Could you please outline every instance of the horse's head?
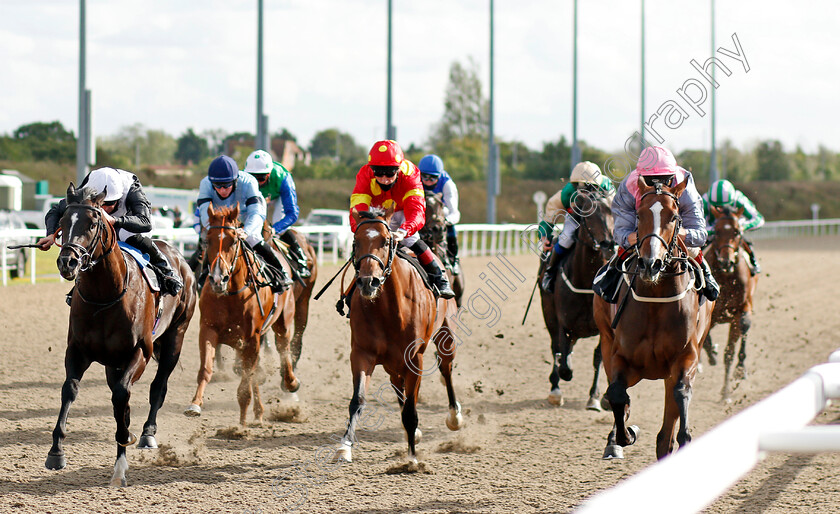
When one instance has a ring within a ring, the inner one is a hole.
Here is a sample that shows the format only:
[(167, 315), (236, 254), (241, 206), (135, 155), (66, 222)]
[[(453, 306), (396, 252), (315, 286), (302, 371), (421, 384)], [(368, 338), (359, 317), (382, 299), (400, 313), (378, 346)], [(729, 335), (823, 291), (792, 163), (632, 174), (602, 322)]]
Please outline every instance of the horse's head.
[(717, 268), (727, 273), (733, 272), (738, 261), (739, 249), (741, 245), (742, 231), (740, 225), (740, 219), (743, 214), (743, 208), (735, 210), (729, 207), (718, 207), (712, 206), (711, 210), (714, 217), (714, 238), (712, 246)]
[(687, 178), (671, 189), (659, 182), (652, 186), (647, 185), (644, 176), (639, 176), (638, 185), (641, 197), (637, 211), (637, 218), (638, 250), (640, 258), (640, 279), (651, 282), (657, 282), (660, 277), (660, 272), (670, 263), (677, 246), (677, 240), (682, 221), (679, 212), (679, 199), (687, 184)]
[(205, 260), (210, 263), (207, 279), (212, 291), (218, 295), (226, 294), (229, 288), (232, 273), (236, 267), (241, 251), (241, 243), (236, 231), (240, 227), (239, 216), (239, 206), (214, 208), (211, 203), (208, 207), (208, 228), (206, 236), (207, 246)]
[(381, 293), (381, 288), (391, 271), (391, 266), (396, 249), (396, 243), (393, 238), (389, 226), (389, 222), (394, 210), (390, 206), (387, 210), (377, 209), (372, 209), (368, 211), (359, 211), (353, 210), (351, 214), (356, 224), (356, 230), (354, 236), (354, 263), (357, 281), (362, 297), (369, 300), (375, 299)]
[(587, 194), (578, 194), (575, 198), (575, 211), (579, 216), (581, 228), (577, 230), (579, 242), (595, 251), (599, 252), (604, 261), (608, 261), (615, 252), (616, 243), (613, 237), (613, 229), (614, 223), (611, 211), (611, 200), (595, 192)]
[(99, 193), (91, 187), (76, 188), (71, 181), (66, 194), (66, 203), (67, 207), (60, 221), (61, 241), (62, 248), (57, 259), (57, 267), (62, 277), (67, 280), (75, 280), (79, 272), (89, 270), (107, 250), (105, 240), (110, 232), (110, 227), (103, 219), (100, 208), (106, 195), (106, 191)]
[(426, 221), (424, 226), (420, 231), (421, 237), (425, 242), (431, 246), (442, 244), (445, 239), (446, 233), (446, 221), (444, 211), (444, 205), (441, 192), (436, 194), (427, 194), (425, 197), (425, 217)]

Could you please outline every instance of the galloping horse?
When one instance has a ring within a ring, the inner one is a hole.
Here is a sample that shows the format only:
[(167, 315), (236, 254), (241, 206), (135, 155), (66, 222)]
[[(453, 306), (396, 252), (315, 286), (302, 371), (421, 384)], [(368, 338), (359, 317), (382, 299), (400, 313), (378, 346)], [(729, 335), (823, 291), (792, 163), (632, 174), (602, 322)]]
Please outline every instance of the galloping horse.
[(446, 425), (452, 431), (460, 429), (463, 423), (460, 404), (456, 401), (451, 375), (455, 349), (454, 339), (447, 318), (457, 312), (455, 301), (438, 298), (425, 286), (419, 272), (405, 259), (397, 256), (397, 242), (388, 226), (393, 209), (384, 212), (380, 209), (351, 213), (357, 225), (354, 238), (356, 279), (357, 283), (351, 301), (350, 315), (351, 333), (351, 349), (350, 358), (353, 381), (353, 394), (349, 407), (350, 421), (335, 458), (350, 462), (352, 458), (352, 443), (356, 441), (355, 433), (365, 403), (370, 377), (376, 365), (382, 365), (388, 374), (402, 409), (402, 420), (408, 440), (408, 460), (416, 463), (415, 445), (420, 435), (416, 404), (422, 376), (434, 372), (433, 368), (423, 369), (423, 356), (429, 341), (433, 338), (438, 350), (436, 363), (447, 389), (449, 409)]
[[(660, 459), (673, 451), (677, 442), (682, 446), (690, 441), (687, 413), (691, 395), (691, 388), (698, 366), (700, 346), (708, 333), (714, 302), (705, 301), (701, 306), (695, 276), (702, 276), (680, 237), (679, 199), (686, 186), (686, 180), (671, 189), (661, 185), (648, 186), (641, 176), (638, 182), (641, 197), (637, 210), (639, 239), (637, 245), (636, 271), (627, 271), (627, 260), (624, 265), (625, 273), (620, 292), (626, 307), (614, 331), (611, 326), (615, 313), (613, 306), (596, 295), (594, 299), (594, 314), (601, 336), (601, 348), (609, 386), (605, 395), (613, 411), (615, 423), (608, 437), (604, 458), (623, 458), (622, 446), (634, 444), (639, 428), (626, 426), (630, 411), (630, 400), (627, 389), (644, 379), (665, 381), (665, 403), (662, 427), (657, 436), (656, 453)], [(630, 274), (637, 276), (641, 281), (627, 279)], [(679, 432), (674, 433), (679, 420)]]
[[(209, 273), (199, 301), (201, 315), (199, 335), (200, 365), (197, 380), (198, 385), (192, 403), (183, 413), (188, 416), (200, 416), (205, 387), (212, 377), (214, 356), (218, 345), (225, 344), (235, 349), (241, 361), (241, 378), (237, 393), (240, 410), (240, 424), (245, 425), (247, 409), (253, 396), (255, 420), (261, 423), (264, 411), (258, 384), (253, 375), (259, 361), (260, 337), (270, 326), (275, 334), (275, 343), (282, 365), (284, 390), (296, 392), (301, 382), (295, 377), (293, 359), (290, 347), (291, 327), (295, 313), (295, 298), (292, 289), (276, 294), (259, 277), (260, 263), (251, 249), (238, 233), (239, 224), (239, 206), (214, 209), (212, 205), (208, 206), (209, 224), (206, 236), (208, 242), (206, 258), (210, 264)], [(291, 273), (286, 265), (286, 272)]]
[[(743, 242), (739, 219), (743, 213), (743, 209), (733, 210), (727, 207), (721, 208), (711, 207), (715, 220), (715, 237), (710, 247), (709, 262), (714, 276), (721, 288), (720, 296), (716, 302), (712, 317), (712, 327), (718, 324), (730, 324), (729, 336), (724, 356), (725, 370), (724, 382), (721, 394), (723, 401), (730, 402), (733, 361), (736, 341), (741, 338), (741, 343), (736, 371), (736, 378), (746, 376), (745, 364), (746, 354), (747, 333), (751, 325), (752, 302), (759, 277), (751, 275), (748, 259), (741, 248)], [(712, 347), (711, 335), (708, 335), (704, 344), (707, 349)]]
[(177, 296), (160, 296), (147, 285), (135, 260), (120, 250), (115, 228), (106, 221), (100, 208), (106, 192), (98, 194), (91, 188), (78, 189), (71, 183), (67, 191), (67, 209), (60, 222), (62, 247), (56, 264), (63, 279), (77, 281), (71, 306), (65, 362), (66, 378), (62, 388), (62, 403), (57, 423), (53, 433), (53, 443), (45, 464), (48, 469), (61, 469), (67, 466), (62, 444), (66, 436), (66, 421), (71, 403), (76, 399), (82, 377), (93, 361), (105, 365), (107, 382), (112, 392), (112, 401), (116, 423), (117, 456), (111, 486), (126, 486), (127, 457), (126, 447), (135, 443), (138, 438), (129, 431), (131, 386), (140, 378), (153, 355), (158, 361), (158, 368), (150, 390), (150, 411), (140, 439), (139, 448), (157, 448), (155, 437), (157, 428), (156, 417), (167, 393), (167, 380), (178, 361), (184, 336), (195, 309), (196, 299), (193, 274), (180, 254), (166, 243), (156, 241), (177, 274), (183, 279), (184, 286)]
[(423, 228), (419, 231), (421, 239), (426, 243), (444, 264), (455, 295), (456, 306), (461, 307), (462, 299), (465, 288), (465, 281), (463, 273), (454, 274), (448, 255), (448, 249), (446, 240), (447, 230), (442, 193), (432, 194), (426, 194), (425, 201), (425, 210), (426, 222)]
[[(551, 339), (551, 350), (554, 357), (550, 377), (551, 389), (548, 399), (551, 404), (562, 405), (563, 397), (558, 380), (570, 381), (574, 373), (568, 360), (578, 339), (598, 335), (598, 329), (593, 316), (591, 296), (593, 280), (599, 268), (608, 262), (615, 250), (615, 243), (612, 237), (613, 219), (608, 201), (604, 199), (593, 199), (582, 214), (574, 251), (560, 266), (553, 294), (540, 289), (543, 317)], [(601, 411), (598, 387), (598, 380), (602, 357), (600, 345), (596, 345), (593, 357), (594, 376), (586, 409)]]

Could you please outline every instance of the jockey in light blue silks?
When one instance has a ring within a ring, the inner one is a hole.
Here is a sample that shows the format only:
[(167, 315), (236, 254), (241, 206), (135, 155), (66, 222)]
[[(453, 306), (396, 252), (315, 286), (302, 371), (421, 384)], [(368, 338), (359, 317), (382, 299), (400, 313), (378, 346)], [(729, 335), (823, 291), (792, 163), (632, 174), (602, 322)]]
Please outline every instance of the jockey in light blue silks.
[(208, 207), (211, 203), (215, 207), (232, 207), (239, 205), (240, 211), (239, 215), (247, 244), (271, 266), (278, 270), (280, 276), (275, 279), (270, 278), (272, 291), (281, 292), (287, 289), (292, 282), (286, 274), (277, 256), (263, 240), (262, 231), (266, 215), (266, 203), (259, 189), (256, 179), (250, 174), (239, 171), (237, 164), (232, 158), (222, 155), (213, 160), (208, 169), (208, 175), (200, 183), (197, 205), (199, 209), (202, 229), (207, 231), (209, 223)]
[(421, 180), (425, 193), (436, 194), (441, 193), (444, 206), (444, 213), (447, 224), (447, 256), (452, 264), (453, 274), (457, 275), (461, 273), (458, 256), (458, 245), (457, 236), (454, 225), (460, 221), (461, 214), (459, 210), (459, 198), (456, 184), (449, 174), (445, 171), (442, 159), (433, 153), (425, 156), (420, 160), (418, 165), (421, 175)]

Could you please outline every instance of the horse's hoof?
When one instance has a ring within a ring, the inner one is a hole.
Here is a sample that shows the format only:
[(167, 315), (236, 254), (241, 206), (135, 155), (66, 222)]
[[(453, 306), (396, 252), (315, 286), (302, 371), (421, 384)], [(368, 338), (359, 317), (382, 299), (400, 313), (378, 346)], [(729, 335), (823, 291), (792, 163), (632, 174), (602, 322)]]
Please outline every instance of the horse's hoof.
[(293, 393), (297, 392), (300, 388), (302, 384), (301, 380), (300, 379), (296, 379), (295, 383), (291, 386), (286, 388), (288, 393)]
[(560, 389), (558, 388), (553, 388), (550, 392), (547, 398), (548, 402), (553, 405), (558, 406), (562, 406), (564, 403), (564, 398)]
[(333, 460), (335, 462), (345, 462), (349, 463), (352, 462), (352, 451), (349, 445), (344, 444), (335, 452)]
[(604, 452), (602, 459), (606, 460), (617, 459), (624, 459), (623, 448), (617, 444), (615, 445), (607, 445)]
[(627, 429), (631, 436), (631, 441), (627, 444), (631, 445), (635, 443), (637, 441), (641, 431), (639, 427), (635, 425), (632, 425), (627, 427)]
[(594, 411), (597, 412), (601, 412), (602, 408), (599, 401), (596, 397), (590, 397), (586, 405), (586, 410)]
[(197, 417), (201, 415), (201, 407), (195, 404), (191, 404), (190, 406), (185, 409), (184, 414), (185, 416), (192, 417)]
[(155, 435), (142, 435), (139, 440), (138, 447), (140, 449), (157, 449), (158, 445), (154, 436)]
[(600, 403), (601, 407), (604, 411), (611, 412), (612, 408), (609, 402), (606, 398), (605, 396), (601, 396)]
[(129, 433), (129, 439), (127, 442), (123, 443), (117, 443), (121, 446), (126, 447), (134, 445), (137, 441), (138, 439), (136, 435), (132, 433)]
[(456, 431), (462, 428), (464, 424), (463, 419), (461, 412), (461, 408), (460, 404), (457, 404), (457, 408), (451, 408), (449, 414), (446, 419), (446, 427), (452, 431)]
[(701, 374), (704, 372), (704, 367), (702, 363), (698, 361), (697, 366), (697, 372)]
[(747, 372), (744, 366), (740, 365), (735, 368), (733, 375), (733, 379), (736, 380), (743, 380), (747, 378)]
[(111, 479), (110, 486), (113, 487), (127, 487), (127, 479), (125, 478), (115, 477)]
[(58, 455), (48, 454), (45, 464), (46, 469), (54, 470), (58, 470), (66, 468), (66, 459), (64, 454)]

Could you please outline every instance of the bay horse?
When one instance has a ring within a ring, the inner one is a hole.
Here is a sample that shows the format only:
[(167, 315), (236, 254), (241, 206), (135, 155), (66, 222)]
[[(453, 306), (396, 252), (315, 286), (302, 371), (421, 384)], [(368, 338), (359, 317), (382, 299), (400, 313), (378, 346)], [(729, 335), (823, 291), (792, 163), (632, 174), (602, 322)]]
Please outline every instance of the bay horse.
[[(725, 372), (721, 398), (724, 402), (731, 402), (731, 383), (733, 379), (732, 367), (736, 342), (741, 340), (735, 379), (746, 377), (745, 359), (746, 355), (747, 334), (750, 329), (754, 295), (759, 277), (751, 274), (748, 258), (741, 248), (743, 244), (743, 236), (739, 221), (743, 213), (743, 209), (733, 210), (727, 207), (720, 208), (712, 206), (712, 211), (715, 222), (715, 235), (710, 247), (709, 262), (713, 275), (719, 284), (721, 291), (712, 314), (711, 326), (726, 324), (730, 325), (728, 340), (724, 355)], [(707, 349), (713, 348), (711, 336), (709, 333), (704, 344)]]
[[(577, 231), (576, 244), (571, 254), (560, 264), (553, 293), (549, 293), (540, 288), (543, 317), (551, 339), (551, 351), (553, 355), (553, 364), (549, 379), (551, 386), (548, 401), (555, 405), (562, 405), (563, 397), (558, 380), (571, 381), (573, 373), (569, 360), (578, 339), (595, 336), (599, 333), (593, 314), (592, 283), (597, 271), (609, 261), (615, 251), (616, 244), (612, 237), (613, 223), (610, 202), (605, 198), (596, 199), (590, 195), (591, 200), (580, 216), (580, 226)], [(601, 410), (598, 386), (599, 373), (602, 359), (600, 345), (596, 345), (593, 356), (594, 375), (586, 408), (595, 411)], [(541, 268), (545, 267), (541, 260)]]
[(135, 260), (120, 249), (116, 231), (105, 219), (100, 208), (107, 192), (98, 193), (92, 188), (77, 188), (71, 183), (66, 194), (67, 209), (60, 221), (61, 250), (57, 259), (58, 270), (65, 280), (76, 280), (70, 311), (65, 364), (66, 377), (61, 394), (61, 407), (53, 435), (53, 442), (45, 464), (48, 469), (62, 469), (67, 465), (62, 443), (66, 436), (66, 422), (70, 406), (77, 396), (81, 379), (93, 361), (105, 366), (108, 385), (112, 392), (112, 401), (116, 425), (117, 454), (111, 486), (126, 486), (127, 457), (125, 448), (136, 443), (138, 438), (129, 431), (131, 386), (140, 378), (153, 355), (158, 361), (158, 368), (150, 389), (150, 410), (139, 441), (139, 448), (156, 448), (157, 414), (165, 399), (168, 379), (179, 359), (184, 336), (194, 312), (196, 301), (193, 275), (181, 254), (163, 241), (155, 241), (185, 285), (177, 296), (164, 296), (152, 291), (146, 283)]
[[(658, 184), (649, 187), (641, 176), (638, 181), (640, 196), (637, 211), (638, 239), (634, 270), (628, 270), (629, 260), (623, 264), (625, 273), (620, 292), (625, 308), (614, 330), (611, 325), (616, 312), (614, 306), (595, 295), (593, 307), (595, 319), (599, 329), (602, 354), (609, 386), (605, 395), (614, 414), (614, 425), (608, 436), (603, 459), (623, 458), (623, 448), (636, 442), (639, 427), (626, 425), (630, 412), (630, 398), (626, 390), (643, 379), (664, 381), (665, 395), (663, 422), (656, 440), (656, 454), (659, 460), (673, 451), (677, 442), (681, 447), (691, 440), (688, 422), (688, 407), (699, 360), (700, 346), (709, 331), (714, 302), (706, 301), (701, 305), (702, 274), (679, 235), (681, 224), (679, 199), (687, 184), (687, 179), (672, 188)], [(694, 286), (697, 280), (701, 281), (701, 286)], [(674, 432), (679, 421), (679, 431)]]
[[(240, 408), (240, 424), (245, 426), (247, 410), (253, 397), (255, 422), (262, 423), (264, 409), (254, 372), (259, 362), (261, 336), (270, 327), (274, 331), (276, 348), (280, 356), (283, 375), (283, 388), (291, 393), (298, 390), (301, 382), (295, 377), (291, 345), (291, 329), (295, 313), (295, 298), (292, 288), (276, 295), (259, 276), (261, 263), (240, 234), (239, 206), (214, 208), (211, 204), (208, 208), (209, 222), (206, 238), (208, 242), (205, 257), (210, 264), (207, 281), (198, 301), (201, 314), (199, 334), (200, 364), (197, 379), (197, 388), (192, 402), (183, 413), (188, 416), (201, 416), (204, 391), (213, 374), (213, 364), (217, 345), (224, 344), (234, 348), (241, 363), (241, 374), (237, 397)], [(288, 263), (284, 263), (286, 273), (291, 273)]]
[(443, 193), (429, 194), (425, 195), (425, 208), (426, 222), (419, 232), (421, 238), (432, 250), (445, 265), (444, 269), (447, 274), (455, 296), (456, 305), (461, 308), (463, 294), (465, 290), (465, 281), (463, 273), (454, 274), (453, 263), (449, 263), (447, 239), (447, 224), (444, 211)]
[(445, 425), (454, 432), (464, 425), (460, 405), (456, 399), (451, 376), (456, 345), (447, 318), (457, 312), (455, 300), (438, 298), (426, 287), (420, 274), (406, 259), (397, 256), (397, 243), (388, 225), (394, 208), (385, 210), (351, 211), (357, 227), (354, 236), (354, 265), (357, 283), (350, 303), (351, 346), (350, 359), (353, 387), (353, 395), (349, 405), (349, 420), (346, 431), (335, 457), (348, 462), (352, 462), (352, 446), (364, 407), (370, 379), (375, 367), (381, 364), (388, 374), (402, 410), (402, 420), (407, 436), (409, 462), (417, 463), (415, 445), (420, 435), (416, 405), (422, 376), (431, 374), (435, 368), (423, 369), (423, 356), (429, 341), (433, 339), (437, 347), (436, 366), (441, 373), (448, 394), (449, 410)]

